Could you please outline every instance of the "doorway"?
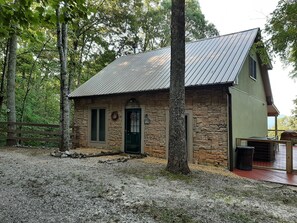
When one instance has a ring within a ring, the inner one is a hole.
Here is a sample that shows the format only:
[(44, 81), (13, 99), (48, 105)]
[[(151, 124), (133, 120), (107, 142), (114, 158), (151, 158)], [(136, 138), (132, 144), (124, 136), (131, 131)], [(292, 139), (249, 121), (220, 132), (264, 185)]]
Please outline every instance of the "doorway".
[(125, 109), (125, 153), (129, 153), (140, 154), (141, 152), (141, 109), (137, 108), (138, 109)]

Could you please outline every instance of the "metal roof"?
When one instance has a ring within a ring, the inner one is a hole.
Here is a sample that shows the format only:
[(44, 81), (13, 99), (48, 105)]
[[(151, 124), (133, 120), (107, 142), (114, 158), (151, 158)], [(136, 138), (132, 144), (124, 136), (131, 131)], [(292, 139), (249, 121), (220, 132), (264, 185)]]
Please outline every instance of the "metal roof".
[[(148, 52), (120, 57), (107, 66), (97, 74), (90, 79), (75, 90), (68, 96), (72, 98), (78, 97), (113, 94), (157, 90), (168, 89), (170, 84), (170, 47), (160, 49)], [(233, 83), (238, 75), (249, 52), (257, 36), (259, 28), (249, 30), (221, 36), (200, 40), (186, 44), (186, 62), (185, 87), (196, 86)]]

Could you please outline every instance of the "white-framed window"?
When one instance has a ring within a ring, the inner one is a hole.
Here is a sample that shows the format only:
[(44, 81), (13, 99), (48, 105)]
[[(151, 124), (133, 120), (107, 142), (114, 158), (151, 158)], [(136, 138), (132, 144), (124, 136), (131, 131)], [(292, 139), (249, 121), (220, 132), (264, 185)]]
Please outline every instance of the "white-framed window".
[(92, 108), (94, 109), (91, 109), (90, 136), (90, 140), (96, 142), (105, 142), (106, 134), (106, 110), (104, 109)]
[(250, 77), (256, 80), (257, 78), (257, 64), (255, 60), (250, 56), (249, 57), (249, 73)]

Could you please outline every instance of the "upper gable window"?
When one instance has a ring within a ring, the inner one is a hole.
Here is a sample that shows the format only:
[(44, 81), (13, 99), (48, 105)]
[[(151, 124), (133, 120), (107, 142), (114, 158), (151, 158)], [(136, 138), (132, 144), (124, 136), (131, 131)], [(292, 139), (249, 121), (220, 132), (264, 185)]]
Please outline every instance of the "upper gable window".
[(257, 79), (257, 69), (256, 62), (250, 55), (249, 57), (249, 74), (251, 78), (256, 79)]

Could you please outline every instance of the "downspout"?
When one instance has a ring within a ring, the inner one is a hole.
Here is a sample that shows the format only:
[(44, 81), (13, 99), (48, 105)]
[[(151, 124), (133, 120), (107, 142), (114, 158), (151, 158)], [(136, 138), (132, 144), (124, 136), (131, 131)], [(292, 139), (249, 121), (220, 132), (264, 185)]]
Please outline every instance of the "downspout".
[(232, 99), (230, 89), (228, 86), (227, 95), (227, 100), (228, 118), (228, 135), (229, 139), (228, 148), (228, 157), (229, 155), (228, 169), (231, 171), (233, 171), (234, 167), (234, 163), (233, 148), (233, 133), (232, 128), (233, 130), (232, 119)]

